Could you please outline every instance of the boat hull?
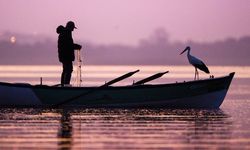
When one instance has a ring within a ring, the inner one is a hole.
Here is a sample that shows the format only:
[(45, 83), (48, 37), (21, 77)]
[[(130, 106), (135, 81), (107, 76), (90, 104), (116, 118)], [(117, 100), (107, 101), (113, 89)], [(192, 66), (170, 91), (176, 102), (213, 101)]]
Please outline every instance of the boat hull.
[(120, 107), (129, 108), (133, 107), (156, 108), (162, 107), (167, 108), (219, 108), (225, 98), (234, 74), (233, 72), (227, 76), (218, 78), (178, 83), (151, 85), (122, 86), (116, 87), (108, 86), (110, 87), (60, 87), (40, 86), (22, 85), (6, 83), (0, 83), (0, 106), (32, 106), (30, 107), (39, 106), (53, 106), (69, 99), (79, 96), (79, 97), (63, 105), (70, 106), (95, 107)]

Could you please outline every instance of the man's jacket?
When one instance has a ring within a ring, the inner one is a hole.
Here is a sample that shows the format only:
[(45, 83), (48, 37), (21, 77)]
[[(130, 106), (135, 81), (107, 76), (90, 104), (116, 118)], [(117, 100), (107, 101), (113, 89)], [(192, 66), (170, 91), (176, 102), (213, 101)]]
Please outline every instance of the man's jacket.
[(58, 53), (59, 61), (61, 62), (74, 61), (75, 59), (74, 51), (75, 49), (79, 49), (82, 47), (79, 45), (74, 43), (73, 40), (72, 35), (72, 31), (67, 30), (67, 29), (62, 26), (59, 26), (57, 29), (57, 33), (59, 34), (58, 39)]

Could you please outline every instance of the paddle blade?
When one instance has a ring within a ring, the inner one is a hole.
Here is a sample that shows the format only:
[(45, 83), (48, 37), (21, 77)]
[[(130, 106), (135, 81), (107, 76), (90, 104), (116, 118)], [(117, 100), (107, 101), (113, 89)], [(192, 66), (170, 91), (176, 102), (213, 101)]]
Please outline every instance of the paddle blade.
[(137, 71), (130, 72), (123, 75), (108, 82), (103, 85), (102, 87), (108, 86), (120, 81), (129, 77), (133, 75), (138, 72), (139, 72), (139, 70), (135, 70)]
[(165, 71), (167, 72), (158, 73), (156, 74), (141, 80), (134, 83), (133, 85), (140, 85), (145, 83), (156, 79), (159, 78), (165, 74), (169, 72), (170, 71)]

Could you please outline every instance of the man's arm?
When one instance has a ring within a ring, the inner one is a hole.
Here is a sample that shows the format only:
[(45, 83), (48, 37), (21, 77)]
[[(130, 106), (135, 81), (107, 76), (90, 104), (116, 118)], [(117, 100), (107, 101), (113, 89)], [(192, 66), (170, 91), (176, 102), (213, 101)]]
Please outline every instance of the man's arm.
[(83, 47), (82, 46), (78, 44), (74, 44), (74, 48), (75, 50), (79, 50)]

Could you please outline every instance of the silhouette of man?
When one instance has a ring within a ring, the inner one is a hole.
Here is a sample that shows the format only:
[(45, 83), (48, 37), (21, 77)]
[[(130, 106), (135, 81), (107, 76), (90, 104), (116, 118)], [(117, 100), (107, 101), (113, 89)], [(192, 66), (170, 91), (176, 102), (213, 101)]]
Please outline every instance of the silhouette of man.
[(75, 27), (75, 23), (71, 21), (69, 21), (68, 23), (67, 21), (66, 27), (64, 27), (61, 25), (57, 27), (57, 33), (59, 34), (58, 39), (58, 54), (59, 60), (62, 64), (63, 68), (63, 71), (61, 75), (61, 85), (63, 86), (66, 84), (70, 84), (71, 76), (71, 74), (73, 70), (73, 63), (72, 63), (75, 59), (74, 50), (79, 50), (83, 47), (81, 45), (77, 44), (74, 43), (72, 36), (72, 31), (74, 31), (74, 29), (78, 29)]

